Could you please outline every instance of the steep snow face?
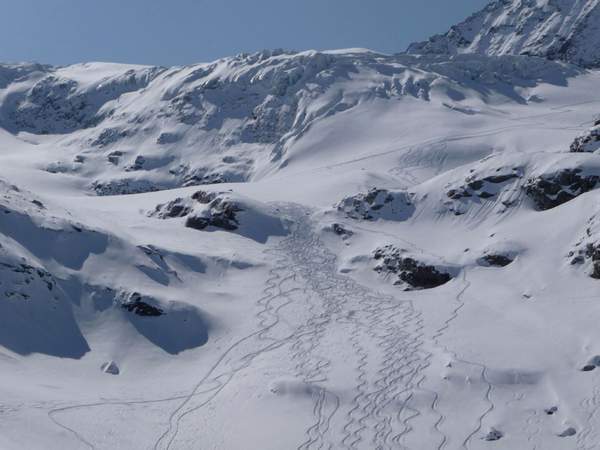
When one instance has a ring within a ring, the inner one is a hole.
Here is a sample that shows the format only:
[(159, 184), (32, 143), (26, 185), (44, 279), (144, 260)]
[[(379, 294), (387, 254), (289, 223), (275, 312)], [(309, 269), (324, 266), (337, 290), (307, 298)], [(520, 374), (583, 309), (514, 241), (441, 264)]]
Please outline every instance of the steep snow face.
[(184, 186), (245, 181), (273, 174), (290, 163), (304, 138), (315, 126), (340, 115), (359, 113), (368, 105), (379, 103), (392, 106), (399, 101), (416, 101), (441, 105), (463, 114), (476, 114), (476, 109), (466, 103), (515, 101), (525, 104), (529, 99), (523, 92), (542, 82), (561, 84), (578, 72), (575, 68), (540, 60), (518, 57), (487, 58), (471, 55), (450, 59), (443, 57), (386, 56), (364, 51), (287, 53), (280, 51), (226, 58), (213, 63), (167, 69), (154, 67), (93, 63), (58, 68), (32, 65), (0, 66), (0, 125), (13, 134), (35, 143), (47, 158), (41, 168), (49, 172), (73, 174), (86, 182), (87, 189), (98, 195), (133, 194)]
[(472, 53), (495, 55), (517, 54), (541, 56), (551, 59), (566, 61), (586, 67), (600, 67), (600, 0), (499, 0), (491, 3), (481, 11), (474, 14), (459, 24), (454, 26), (445, 34), (432, 36), (428, 41), (411, 44), (408, 49), (408, 53), (427, 54), (449, 54)]

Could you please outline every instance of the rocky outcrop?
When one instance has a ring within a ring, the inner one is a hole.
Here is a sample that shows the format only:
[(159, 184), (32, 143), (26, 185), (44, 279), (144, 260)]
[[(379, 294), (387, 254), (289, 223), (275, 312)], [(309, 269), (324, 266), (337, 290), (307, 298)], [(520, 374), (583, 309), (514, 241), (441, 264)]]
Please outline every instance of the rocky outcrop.
[(359, 220), (374, 220), (381, 219), (402, 221), (408, 219), (414, 212), (415, 208), (410, 194), (403, 191), (389, 191), (386, 189), (371, 188), (367, 193), (361, 193), (351, 196), (345, 198), (335, 206), (337, 210), (343, 213), (348, 217)]
[(491, 55), (533, 55), (572, 63), (587, 67), (600, 67), (600, 2), (593, 0), (582, 1), (578, 0), (494, 0), (482, 10), (472, 15), (464, 21), (452, 27), (444, 34), (432, 36), (428, 41), (411, 44), (408, 49), (408, 53), (429, 54), (452, 54), (473, 53)]
[(161, 316), (165, 313), (162, 309), (150, 303), (154, 303), (154, 300), (143, 297), (140, 293), (134, 292), (130, 294), (123, 294), (117, 300), (120, 304), (121, 308), (131, 313), (144, 317), (156, 317)]
[(485, 434), (484, 440), (487, 441), (497, 441), (501, 439), (504, 435), (502, 432), (492, 427), (486, 435)]
[(482, 256), (479, 261), (480, 264), (485, 266), (502, 267), (507, 266), (513, 262), (513, 259), (507, 255), (501, 254), (488, 253)]
[[(213, 227), (231, 231), (236, 230), (239, 226), (238, 213), (244, 210), (238, 203), (227, 197), (226, 193), (221, 193), (202, 191), (198, 191), (189, 198), (178, 198), (168, 203), (158, 205), (150, 215), (156, 217), (163, 219), (182, 217), (186, 217), (185, 226), (192, 229), (203, 230), (209, 227)], [(198, 204), (203, 206), (198, 210)]]
[(456, 200), (463, 198), (474, 197), (478, 197), (482, 199), (487, 199), (495, 197), (498, 193), (503, 184), (521, 177), (517, 169), (513, 169), (506, 173), (500, 173), (493, 175), (480, 177), (476, 176), (470, 176), (465, 179), (465, 184), (456, 188), (453, 188), (447, 191), (446, 195), (451, 199)]
[(396, 278), (394, 285), (404, 286), (405, 290), (422, 289), (431, 289), (443, 285), (452, 279), (452, 275), (446, 269), (438, 267), (434, 265), (421, 262), (414, 257), (407, 255), (405, 251), (397, 247), (389, 245), (376, 249), (373, 254), (374, 259), (378, 262), (374, 269), (378, 273)]
[(188, 200), (181, 198), (177, 198), (167, 203), (157, 205), (154, 211), (149, 214), (152, 217), (156, 217), (162, 219), (167, 219), (171, 218), (184, 217), (188, 215), (192, 210), (192, 206)]
[(586, 268), (589, 275), (593, 278), (600, 279), (600, 215), (596, 214), (589, 219), (583, 234), (575, 244), (573, 249), (567, 255), (572, 266), (582, 266)]
[(104, 363), (101, 365), (101, 371), (107, 374), (114, 375), (118, 375), (120, 374), (120, 370), (117, 364), (113, 361), (109, 361)]
[(524, 190), (528, 197), (532, 199), (537, 209), (542, 210), (547, 210), (565, 203), (584, 193), (596, 188), (600, 181), (600, 176), (595, 174), (585, 174), (582, 168), (566, 168), (553, 173), (543, 174), (529, 179), (524, 186)]
[(596, 152), (600, 150), (600, 119), (597, 119), (593, 127), (586, 133), (582, 135), (577, 137), (573, 142), (570, 147), (571, 152), (579, 153), (583, 152), (592, 153)]
[(353, 232), (342, 225), (337, 223), (333, 223), (335, 224), (332, 224), (330, 230), (337, 235), (343, 238), (348, 238), (352, 236)]
[(124, 195), (135, 194), (159, 191), (164, 187), (160, 184), (156, 184), (148, 180), (140, 179), (132, 179), (124, 178), (122, 179), (106, 180), (108, 181), (100, 180), (94, 181), (91, 185), (92, 190), (99, 196)]

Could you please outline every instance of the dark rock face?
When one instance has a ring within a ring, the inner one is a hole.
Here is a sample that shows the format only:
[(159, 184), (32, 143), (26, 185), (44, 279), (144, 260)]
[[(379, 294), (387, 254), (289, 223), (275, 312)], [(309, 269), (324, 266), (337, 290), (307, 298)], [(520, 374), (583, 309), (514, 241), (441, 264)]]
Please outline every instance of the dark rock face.
[(592, 263), (592, 270), (590, 276), (596, 279), (600, 279), (600, 243), (592, 244), (591, 243), (586, 246), (586, 257), (590, 259)]
[(503, 433), (495, 428), (491, 428), (484, 438), (484, 440), (489, 441), (495, 441), (499, 440), (503, 437)]
[(41, 282), (47, 289), (50, 292), (54, 290), (56, 286), (56, 282), (53, 276), (46, 270), (23, 263), (17, 264), (12, 264), (0, 262), (0, 272), (5, 271), (13, 272), (14, 276), (10, 284), (6, 284), (3, 290), (4, 298), (13, 299), (29, 300), (31, 298), (29, 293), (27, 287), (37, 282)]
[(589, 219), (585, 229), (584, 235), (576, 242), (573, 250), (569, 252), (567, 256), (570, 260), (571, 265), (577, 266), (584, 265), (588, 268), (588, 272), (591, 277), (596, 279), (600, 279), (600, 215), (596, 214)]
[(148, 317), (156, 317), (161, 316), (164, 314), (163, 310), (157, 307), (153, 306), (146, 302), (142, 300), (142, 295), (136, 292), (131, 294), (127, 300), (121, 304), (121, 307), (129, 312), (133, 313), (139, 316)]
[(153, 78), (164, 69), (152, 68), (137, 70), (130, 70), (103, 80), (103, 82), (88, 89), (82, 87), (75, 80), (66, 78), (60, 75), (53, 67), (37, 66), (40, 71), (46, 72), (46, 76), (38, 80), (29, 90), (17, 95), (14, 109), (8, 115), (8, 127), (15, 130), (44, 134), (53, 133), (67, 133), (97, 125), (110, 115), (111, 111), (103, 111), (102, 106), (126, 93), (140, 90), (148, 85)]
[(468, 177), (465, 181), (464, 185), (447, 191), (446, 195), (451, 199), (456, 200), (475, 196), (484, 199), (494, 198), (497, 195), (498, 185), (505, 183), (509, 181), (520, 177), (515, 168), (513, 172), (478, 178), (474, 177)]
[(517, 0), (496, 0), (488, 3), (485, 7), (462, 22), (451, 27), (446, 33), (433, 36), (426, 41), (411, 44), (407, 52), (419, 54), (447, 54), (458, 55), (466, 53), (493, 55), (517, 54), (543, 57), (553, 60), (559, 60), (590, 68), (600, 66), (600, 55), (598, 29), (600, 14), (600, 4), (593, 1)]
[(570, 147), (570, 151), (575, 153), (590, 152), (588, 153), (594, 152), (600, 149), (600, 118), (595, 123), (594, 127), (592, 128), (585, 134), (576, 138), (573, 142)]
[(557, 435), (560, 437), (569, 437), (574, 436), (577, 432), (575, 428), (571, 427), (569, 427), (559, 434)]
[(118, 165), (120, 161), (120, 159), (123, 155), (123, 152), (119, 151), (112, 151), (107, 155), (107, 159), (110, 163), (114, 165)]
[(485, 254), (481, 259), (486, 265), (498, 267), (504, 267), (512, 263), (514, 261), (506, 255), (498, 254)]
[(211, 226), (229, 231), (235, 230), (239, 227), (239, 223), (236, 214), (244, 210), (236, 204), (236, 203), (220, 197), (216, 196), (210, 200), (211, 194), (197, 192), (192, 198), (195, 196), (202, 199), (200, 203), (208, 201), (208, 209), (202, 213), (190, 216), (187, 218), (185, 226), (191, 228), (201, 230)]
[(172, 218), (183, 217), (189, 214), (192, 209), (183, 198), (178, 198), (166, 204), (157, 205), (156, 210), (150, 214), (156, 216), (162, 219)]
[(114, 179), (116, 180), (104, 181), (94, 181), (91, 186), (97, 196), (123, 195), (153, 192), (161, 190), (162, 186), (153, 184), (153, 183), (147, 180), (123, 179)]
[(397, 275), (397, 279), (393, 284), (400, 285), (408, 285), (407, 290), (414, 289), (431, 289), (443, 285), (452, 279), (451, 275), (431, 265), (424, 264), (411, 257), (403, 256), (401, 249), (389, 245), (384, 247), (376, 249), (374, 253), (374, 260), (380, 261), (374, 270), (380, 273)]
[(126, 171), (136, 171), (143, 170), (146, 162), (146, 158), (142, 155), (138, 155), (132, 164), (126, 168)]
[[(168, 203), (159, 205), (156, 208), (150, 215), (163, 219), (182, 217), (187, 217), (185, 224), (186, 227), (199, 230), (204, 230), (210, 226), (230, 231), (237, 230), (240, 225), (236, 214), (244, 210), (237, 203), (225, 197), (221, 194), (213, 192), (197, 191), (188, 199), (178, 198)], [(204, 205), (204, 208), (200, 211), (194, 213), (194, 204)]]
[(348, 217), (359, 220), (375, 220), (379, 218), (400, 221), (408, 219), (415, 210), (410, 194), (402, 191), (395, 192), (384, 189), (372, 188), (366, 193), (361, 193), (345, 198), (336, 205), (336, 209), (341, 212), (345, 213)]
[(525, 193), (532, 199), (539, 210), (545, 210), (550, 209), (565, 203), (575, 198), (580, 195), (593, 189), (597, 186), (600, 180), (600, 176), (594, 175), (582, 175), (582, 169), (578, 168), (572, 169), (564, 169), (554, 174), (546, 176), (542, 175), (528, 180), (524, 187)]
[(332, 231), (337, 235), (343, 237), (349, 237), (353, 235), (353, 232), (347, 229), (341, 225), (337, 223), (333, 223), (331, 227)]
[(113, 361), (109, 361), (102, 364), (101, 367), (102, 372), (112, 375), (118, 375), (120, 374), (120, 370), (117, 364)]

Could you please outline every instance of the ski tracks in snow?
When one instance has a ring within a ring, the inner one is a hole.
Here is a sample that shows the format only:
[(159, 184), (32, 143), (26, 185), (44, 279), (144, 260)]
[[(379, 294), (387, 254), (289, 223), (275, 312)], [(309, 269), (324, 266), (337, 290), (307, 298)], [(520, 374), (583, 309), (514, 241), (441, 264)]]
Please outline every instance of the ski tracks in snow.
[[(158, 450), (182, 448), (179, 443), (181, 422), (185, 419), (190, 421), (208, 405), (213, 403), (241, 371), (248, 369), (257, 358), (279, 349), (289, 356), (297, 381), (304, 385), (313, 403), (312, 422), (306, 425), (304, 441), (297, 443), (297, 450), (330, 449), (376, 449), (406, 448), (405, 439), (413, 430), (411, 422), (423, 413), (414, 403), (415, 395), (425, 393), (433, 398), (430, 407), (437, 415), (431, 426), (439, 435), (439, 449), (443, 449), (447, 438), (440, 428), (445, 416), (437, 410), (438, 393), (423, 389), (424, 371), (431, 363), (432, 355), (426, 351), (423, 318), (411, 301), (405, 301), (370, 290), (338, 272), (335, 255), (329, 251), (312, 230), (308, 211), (299, 205), (281, 204), (278, 209), (292, 224), (290, 234), (276, 245), (265, 250), (273, 265), (262, 296), (256, 302), (255, 330), (232, 343), (201, 376), (187, 394), (155, 401), (178, 401), (177, 405), (168, 415), (168, 425), (151, 448)], [(54, 415), (69, 410), (101, 404), (73, 406), (51, 412), (50, 418), (88, 447), (95, 448), (94, 444), (63, 423), (57, 421)], [(480, 430), (482, 421), (493, 405), (489, 399), (491, 388), (490, 383), (486, 397), (491, 406), (481, 414), (477, 427), (464, 443), (466, 448), (470, 438)], [(436, 342), (459, 312), (461, 292), (458, 298), (459, 305), (453, 315), (434, 337)], [(486, 367), (481, 367), (484, 380)], [(203, 431), (198, 430), (199, 440)]]

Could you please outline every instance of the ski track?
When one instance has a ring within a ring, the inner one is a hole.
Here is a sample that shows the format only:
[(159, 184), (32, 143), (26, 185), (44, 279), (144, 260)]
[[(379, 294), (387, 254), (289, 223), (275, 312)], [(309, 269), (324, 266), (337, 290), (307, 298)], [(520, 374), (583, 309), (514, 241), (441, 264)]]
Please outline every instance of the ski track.
[[(276, 245), (264, 251), (274, 261), (262, 295), (256, 302), (256, 330), (231, 344), (201, 377), (187, 394), (153, 400), (100, 402), (56, 408), (47, 414), (53, 423), (72, 434), (80, 443), (94, 450), (96, 446), (77, 431), (58, 420), (57, 415), (74, 410), (112, 404), (125, 405), (173, 401), (180, 402), (168, 415), (168, 425), (152, 447), (156, 450), (179, 448), (177, 444), (182, 420), (189, 419), (217, 397), (241, 371), (248, 369), (257, 358), (278, 349), (286, 350), (298, 380), (307, 386), (313, 402), (312, 423), (306, 424), (304, 441), (298, 443), (297, 450), (346, 448), (355, 449), (362, 448), (380, 450), (405, 447), (403, 440), (413, 429), (410, 422), (422, 413), (412, 402), (415, 392), (427, 393), (432, 399), (429, 407), (437, 416), (431, 427), (439, 437), (438, 450), (443, 449), (448, 438), (440, 428), (445, 416), (437, 409), (439, 395), (424, 388), (424, 370), (431, 364), (432, 354), (425, 351), (424, 319), (411, 301), (404, 301), (369, 290), (348, 277), (338, 273), (335, 255), (329, 251), (312, 230), (308, 210), (298, 205), (282, 204), (277, 206), (293, 225), (290, 234)], [(338, 352), (349, 352), (343, 368), (352, 387), (352, 396), (342, 398), (332, 372), (340, 362), (335, 360)], [(489, 383), (485, 398), (489, 405), (479, 416), (474, 430), (464, 441), (463, 447), (468, 448), (469, 441), (481, 428), (484, 418), (494, 408), (490, 398), (492, 387)], [(452, 315), (433, 337), (436, 344), (464, 304), (461, 299), (469, 284), (465, 278), (466, 287), (457, 296), (458, 304)], [(341, 340), (340, 347), (327, 345), (326, 338), (340, 334), (341, 329), (348, 338)], [(479, 366), (485, 382), (485, 366), (455, 358), (460, 362)]]

